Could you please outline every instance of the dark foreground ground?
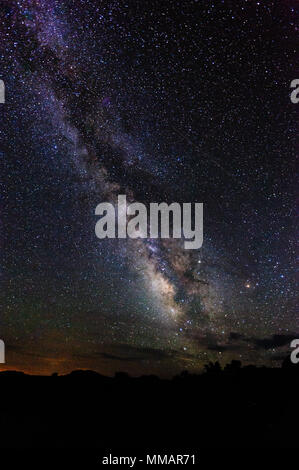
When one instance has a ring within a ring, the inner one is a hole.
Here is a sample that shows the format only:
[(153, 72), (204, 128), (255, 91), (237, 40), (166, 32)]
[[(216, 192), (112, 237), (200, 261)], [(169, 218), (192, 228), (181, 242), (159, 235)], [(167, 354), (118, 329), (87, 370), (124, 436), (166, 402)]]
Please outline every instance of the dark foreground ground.
[(116, 374), (115, 378), (108, 378), (90, 371), (76, 371), (66, 376), (39, 377), (13, 372), (0, 372), (0, 428), (1, 436), (0, 447), (21, 449), (28, 448), (60, 449), (85, 448), (144, 448), (151, 449), (212, 447), (271, 448), (290, 448), (299, 446), (299, 368), (286, 361), (280, 369), (257, 368), (250, 366), (241, 368), (239, 363), (232, 363), (222, 371), (217, 365), (210, 365), (202, 376), (193, 376), (185, 373), (168, 381), (152, 376), (136, 378), (131, 378), (123, 374)]

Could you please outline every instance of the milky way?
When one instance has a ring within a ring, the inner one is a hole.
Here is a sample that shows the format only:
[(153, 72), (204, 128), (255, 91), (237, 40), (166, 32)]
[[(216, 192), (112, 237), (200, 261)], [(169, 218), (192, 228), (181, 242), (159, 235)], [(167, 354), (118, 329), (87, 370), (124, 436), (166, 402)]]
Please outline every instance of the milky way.
[[(296, 106), (291, 103), (289, 85), (295, 74), (295, 2), (240, 2), (232, 7), (231, 2), (146, 2), (26, 0), (1, 2), (1, 76), (6, 86), (6, 103), (1, 105), (1, 170), (5, 176), (2, 207), (3, 245), (1, 337), (7, 345), (7, 367), (40, 373), (65, 372), (79, 367), (92, 368), (109, 374), (121, 369), (136, 374), (152, 372), (165, 375), (184, 369), (200, 370), (207, 361), (236, 359), (257, 364), (278, 364), (299, 327), (295, 307), (294, 259), (295, 229), (294, 223)], [(204, 202), (204, 241), (201, 250), (185, 250), (182, 240), (98, 240), (94, 234), (96, 205), (103, 201), (116, 202), (118, 194), (126, 194), (128, 202)]]

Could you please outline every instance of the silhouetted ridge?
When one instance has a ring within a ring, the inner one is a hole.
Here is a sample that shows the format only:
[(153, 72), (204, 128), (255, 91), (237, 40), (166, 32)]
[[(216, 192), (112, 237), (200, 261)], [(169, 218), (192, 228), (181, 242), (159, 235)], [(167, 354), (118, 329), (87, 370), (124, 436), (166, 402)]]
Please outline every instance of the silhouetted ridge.
[(249, 366), (242, 367), (240, 361), (233, 361), (222, 369), (219, 363), (209, 363), (201, 375), (191, 374), (187, 370), (169, 380), (150, 375), (132, 378), (127, 373), (119, 372), (113, 377), (107, 377), (91, 370), (76, 370), (67, 375), (31, 376), (18, 372), (8, 371), (0, 373), (1, 406), (0, 417), (3, 431), (0, 446), (4, 448), (99, 448), (115, 446), (126, 448), (133, 447), (163, 449), (178, 446), (182, 448), (221, 447), (297, 447), (297, 424), (299, 420), (299, 366), (285, 360), (281, 368), (272, 368)]

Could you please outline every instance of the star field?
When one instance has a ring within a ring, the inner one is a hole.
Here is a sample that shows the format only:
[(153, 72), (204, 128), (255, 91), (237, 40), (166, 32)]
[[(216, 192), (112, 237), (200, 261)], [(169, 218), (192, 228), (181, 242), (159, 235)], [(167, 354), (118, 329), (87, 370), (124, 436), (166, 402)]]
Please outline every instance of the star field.
[[(121, 369), (133, 374), (150, 373), (170, 375), (184, 369), (199, 371), (209, 361), (238, 359), (245, 363), (277, 365), (298, 330), (295, 273), (295, 193), (296, 107), (290, 100), (290, 83), (296, 74), (296, 2), (248, 1), (143, 1), (11, 0), (0, 2), (1, 79), (6, 83), (6, 103), (0, 105), (1, 172), (3, 176), (1, 209), (2, 279), (0, 334), (7, 346), (7, 367), (37, 373), (65, 372), (78, 368), (90, 368), (109, 374)], [(103, 201), (115, 202), (118, 194), (126, 194), (129, 201), (149, 202), (204, 202), (204, 241), (201, 250), (185, 250), (181, 240), (98, 240), (94, 234), (96, 205)]]

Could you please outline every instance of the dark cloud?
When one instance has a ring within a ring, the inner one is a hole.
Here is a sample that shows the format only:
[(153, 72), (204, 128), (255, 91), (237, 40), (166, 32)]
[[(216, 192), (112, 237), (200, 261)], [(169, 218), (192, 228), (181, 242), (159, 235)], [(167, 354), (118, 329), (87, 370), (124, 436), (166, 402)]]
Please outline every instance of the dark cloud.
[(134, 357), (120, 356), (115, 355), (102, 352), (104, 353), (99, 353), (99, 357), (100, 356), (105, 359), (109, 360), (122, 361), (130, 362), (139, 361), (143, 359), (139, 356)]
[[(295, 334), (291, 335), (273, 335), (269, 337), (261, 338), (251, 338), (239, 333), (231, 332), (229, 335), (229, 342), (226, 344), (218, 344), (215, 337), (215, 345), (213, 341), (207, 345), (207, 349), (211, 351), (217, 351), (224, 352), (241, 350), (248, 349), (248, 344), (253, 346), (255, 349), (260, 350), (264, 349), (265, 350), (280, 348), (289, 345), (294, 338), (299, 336)], [(281, 359), (281, 356), (277, 359), (277, 360)]]
[(167, 359), (176, 357), (179, 353), (175, 350), (171, 350), (165, 351), (161, 349), (150, 348), (136, 347), (130, 345), (124, 344), (120, 344), (112, 348), (114, 352), (104, 352), (100, 351), (94, 354), (94, 356), (103, 358), (109, 360), (119, 361), (136, 362), (148, 360), (153, 361), (159, 361)]
[(261, 338), (251, 338), (241, 334), (237, 333), (231, 332), (229, 338), (231, 342), (244, 342), (252, 344), (256, 349), (266, 349), (264, 350), (275, 348), (279, 348), (284, 346), (289, 345), (294, 338), (299, 337), (295, 333), (290, 335), (273, 335), (269, 337)]
[(291, 341), (299, 335), (273, 335), (272, 336), (268, 338), (258, 339), (252, 339), (253, 342), (257, 348), (258, 349), (266, 349), (279, 348), (288, 345), (290, 345)]
[(233, 332), (232, 331), (229, 335), (229, 340), (233, 341), (245, 339), (245, 336), (241, 334)]
[(226, 345), (220, 345), (214, 344), (216, 345), (208, 345), (207, 349), (211, 351), (227, 352), (230, 351), (236, 351), (240, 350), (240, 346), (238, 345), (230, 345), (232, 344)]
[(275, 354), (271, 355), (270, 360), (272, 362), (276, 362), (280, 364), (287, 358), (289, 357), (289, 354), (285, 354), (277, 353), (279, 354)]

